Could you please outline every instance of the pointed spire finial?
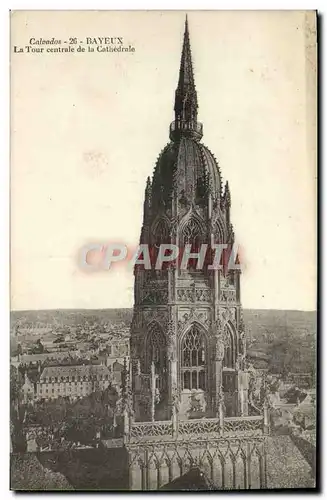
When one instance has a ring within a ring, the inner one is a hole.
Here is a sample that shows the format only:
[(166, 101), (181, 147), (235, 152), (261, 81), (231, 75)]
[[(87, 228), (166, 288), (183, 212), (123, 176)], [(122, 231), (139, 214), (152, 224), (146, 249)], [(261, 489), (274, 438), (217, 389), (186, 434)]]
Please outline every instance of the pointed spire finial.
[(202, 136), (202, 124), (197, 122), (197, 108), (198, 110), (197, 95), (194, 80), (192, 60), (189, 35), (188, 18), (186, 14), (183, 44), (180, 66), (178, 84), (175, 95), (175, 104), (174, 108), (175, 114), (175, 121), (171, 126), (170, 136), (172, 140), (179, 139), (182, 135), (191, 137), (196, 140), (200, 140)]
[[(194, 112), (197, 113), (197, 99), (194, 81), (192, 59), (189, 34), (188, 19), (186, 14), (183, 42), (183, 45), (180, 66), (179, 77), (178, 85), (176, 93), (179, 91), (186, 97), (186, 93), (188, 92), (193, 94), (192, 97), (194, 101), (192, 104), (195, 106)], [(177, 102), (175, 102), (175, 112), (176, 108)]]

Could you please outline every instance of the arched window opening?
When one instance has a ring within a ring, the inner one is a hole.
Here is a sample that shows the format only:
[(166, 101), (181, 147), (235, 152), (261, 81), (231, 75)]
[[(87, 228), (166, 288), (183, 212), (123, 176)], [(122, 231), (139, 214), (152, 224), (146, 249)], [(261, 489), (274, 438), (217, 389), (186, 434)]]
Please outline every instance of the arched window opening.
[(201, 329), (194, 324), (184, 337), (182, 344), (181, 363), (181, 378), (183, 386), (183, 389), (197, 389), (206, 390), (206, 373), (207, 369), (206, 360), (206, 341), (205, 336)]
[[(166, 219), (160, 218), (155, 226), (153, 233), (153, 244), (151, 247), (150, 251), (151, 267), (154, 271), (156, 263), (160, 247), (160, 245), (165, 244), (170, 244), (170, 238), (169, 229)], [(164, 270), (167, 266), (167, 264), (165, 261), (162, 266)], [(168, 250), (167, 253), (168, 255)]]
[[(182, 231), (182, 238), (183, 250), (186, 244), (190, 244), (191, 246), (190, 253), (197, 253), (200, 251), (203, 240), (202, 230), (200, 224), (195, 218), (191, 218), (184, 227)], [(197, 263), (197, 259), (189, 259), (187, 269), (196, 270)]]
[(215, 243), (218, 244), (226, 243), (224, 236), (224, 230), (222, 225), (221, 222), (217, 221), (217, 222), (215, 225), (214, 233), (215, 237)]
[(225, 342), (224, 357), (223, 364), (224, 368), (231, 368), (231, 369), (235, 368), (235, 358), (236, 360), (235, 351), (235, 345), (233, 333), (229, 330), (228, 331), (227, 337)]
[(157, 245), (161, 243), (168, 243), (169, 237), (169, 231), (167, 221), (162, 218), (160, 218), (157, 223), (155, 229), (155, 242)]
[(156, 382), (156, 387), (161, 390), (166, 389), (167, 371), (168, 367), (167, 354), (167, 349), (165, 337), (160, 328), (155, 325), (150, 331), (148, 335), (147, 346), (147, 369), (149, 373), (153, 362), (154, 364), (155, 373), (157, 377)]

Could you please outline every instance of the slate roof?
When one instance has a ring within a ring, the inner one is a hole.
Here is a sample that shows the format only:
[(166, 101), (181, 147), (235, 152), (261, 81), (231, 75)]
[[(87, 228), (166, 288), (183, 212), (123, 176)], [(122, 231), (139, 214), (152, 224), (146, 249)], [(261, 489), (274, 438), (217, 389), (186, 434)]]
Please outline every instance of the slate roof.
[(45, 367), (41, 375), (40, 380), (55, 378), (73, 378), (94, 377), (94, 376), (103, 378), (102, 377), (109, 376), (110, 373), (107, 367), (102, 365), (70, 365), (66, 366), (53, 366)]
[(311, 488), (315, 487), (315, 481), (312, 473), (312, 469), (298, 448), (289, 435), (269, 436), (267, 440), (267, 488)]

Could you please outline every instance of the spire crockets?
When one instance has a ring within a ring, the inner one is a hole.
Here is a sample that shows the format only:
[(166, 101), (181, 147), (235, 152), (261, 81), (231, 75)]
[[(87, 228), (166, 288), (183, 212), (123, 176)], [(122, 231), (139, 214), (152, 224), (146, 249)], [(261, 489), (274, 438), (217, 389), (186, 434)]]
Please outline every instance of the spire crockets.
[(175, 94), (175, 104), (174, 108), (175, 114), (175, 121), (171, 124), (170, 131), (170, 138), (173, 140), (177, 140), (182, 136), (188, 136), (194, 138), (192, 139), (200, 140), (202, 136), (202, 124), (197, 122), (197, 108), (198, 110), (197, 95), (194, 80), (189, 34), (187, 17), (186, 15), (184, 36), (180, 67), (178, 85)]
[(198, 106), (197, 101), (197, 96), (194, 81), (191, 52), (187, 17), (186, 16), (184, 37), (180, 68), (178, 85), (175, 96), (175, 109), (176, 120), (180, 119), (186, 121), (196, 121), (197, 117), (197, 110)]

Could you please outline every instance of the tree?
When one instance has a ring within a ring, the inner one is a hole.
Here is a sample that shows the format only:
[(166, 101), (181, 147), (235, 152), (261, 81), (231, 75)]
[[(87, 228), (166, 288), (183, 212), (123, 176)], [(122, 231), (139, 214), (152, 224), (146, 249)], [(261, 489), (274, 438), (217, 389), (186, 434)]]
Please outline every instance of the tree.
[(95, 438), (95, 428), (94, 423), (92, 419), (88, 419), (80, 418), (76, 417), (69, 423), (64, 433), (64, 436), (68, 441), (72, 441), (76, 443), (80, 442), (86, 444), (92, 442)]
[(41, 354), (45, 352), (45, 350), (43, 344), (42, 344), (40, 339), (38, 339), (35, 346), (33, 346), (31, 350), (33, 354)]
[(11, 402), (16, 406), (18, 405), (20, 398), (20, 394), (23, 383), (23, 382), (16, 367), (12, 365), (10, 365), (10, 390)]

